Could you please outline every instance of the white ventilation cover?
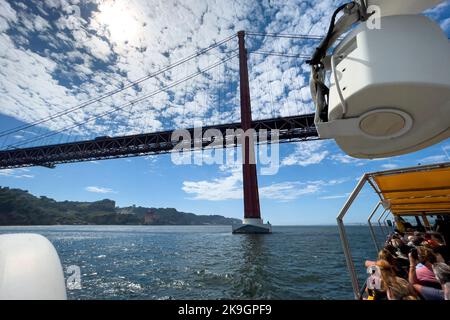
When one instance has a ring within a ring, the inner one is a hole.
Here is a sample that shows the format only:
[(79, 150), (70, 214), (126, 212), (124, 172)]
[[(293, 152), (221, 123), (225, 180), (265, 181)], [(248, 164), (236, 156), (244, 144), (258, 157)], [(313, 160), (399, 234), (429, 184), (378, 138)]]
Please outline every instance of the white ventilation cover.
[(339, 87), (347, 112), (343, 114), (344, 109), (334, 79), (334, 73), (330, 76), (329, 123), (318, 124), (319, 135), (324, 138), (334, 138), (339, 146), (349, 155), (360, 158), (378, 158), (399, 155), (415, 151), (436, 143), (450, 136), (450, 47), (447, 37), (437, 24), (425, 16), (412, 15), (382, 17), (380, 30), (369, 30), (365, 23), (361, 23), (352, 33), (348, 35), (336, 49), (334, 55), (335, 68)]

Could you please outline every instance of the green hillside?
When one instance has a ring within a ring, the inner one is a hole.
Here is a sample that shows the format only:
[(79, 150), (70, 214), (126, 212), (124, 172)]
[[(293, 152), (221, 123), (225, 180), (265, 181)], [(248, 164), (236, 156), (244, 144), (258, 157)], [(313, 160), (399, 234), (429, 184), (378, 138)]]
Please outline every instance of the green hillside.
[[(173, 208), (152, 208), (138, 207), (134, 206), (122, 208), (116, 207), (115, 201), (108, 199), (92, 202), (64, 201), (59, 202), (44, 196), (37, 197), (24, 190), (5, 187), (0, 187), (0, 225), (54, 225), (58, 224), (63, 225), (83, 224), (106, 225), (136, 225), (143, 224), (160, 225), (230, 225), (236, 223), (240, 223), (240, 220), (229, 218), (217, 215), (197, 215), (190, 213), (180, 212)], [(151, 219), (144, 219), (150, 208), (151, 210)]]

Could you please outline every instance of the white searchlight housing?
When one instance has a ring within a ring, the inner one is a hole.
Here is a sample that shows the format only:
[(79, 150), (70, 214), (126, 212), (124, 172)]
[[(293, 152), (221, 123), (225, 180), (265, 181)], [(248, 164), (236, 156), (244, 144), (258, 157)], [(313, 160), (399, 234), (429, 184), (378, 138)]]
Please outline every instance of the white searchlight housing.
[[(333, 138), (343, 151), (349, 155), (358, 158), (380, 158), (410, 153), (432, 145), (450, 137), (450, 45), (446, 35), (435, 22), (419, 13), (441, 2), (421, 0), (410, 1), (390, 0), (370, 0), (366, 3), (360, 0), (340, 7), (345, 13), (335, 25), (335, 13), (329, 33), (309, 62), (312, 66), (311, 89), (316, 108), (315, 122), (320, 138)], [(327, 57), (326, 52), (333, 42), (355, 22), (360, 22), (336, 47), (331, 55)], [(370, 18), (371, 5), (377, 5), (379, 9)], [(325, 84), (327, 71), (330, 75), (328, 88)], [(369, 20), (379, 18), (379, 22)]]
[(66, 300), (67, 298), (65, 281), (62, 266), (58, 255), (54, 247), (51, 242), (41, 235), (25, 233), (23, 234), (8, 234), (0, 235), (0, 300)]

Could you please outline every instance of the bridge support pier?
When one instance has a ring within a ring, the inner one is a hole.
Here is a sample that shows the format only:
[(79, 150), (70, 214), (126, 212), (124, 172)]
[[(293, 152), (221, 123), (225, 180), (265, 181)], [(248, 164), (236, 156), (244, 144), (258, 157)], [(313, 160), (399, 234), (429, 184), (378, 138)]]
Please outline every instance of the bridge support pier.
[[(242, 166), (243, 178), (244, 214), (243, 224), (233, 226), (233, 233), (271, 233), (271, 224), (264, 224), (261, 218), (257, 177), (256, 163), (253, 136), (244, 135), (241, 145), (242, 147), (243, 162)], [(247, 52), (245, 46), (245, 31), (238, 31), (239, 51), (240, 87), (241, 124), (242, 130), (245, 132), (252, 128), (252, 120), (247, 59)]]
[(264, 224), (262, 219), (254, 219), (256, 218), (248, 219), (244, 218), (243, 223), (237, 225), (233, 225), (233, 233), (236, 234), (265, 234), (272, 233), (272, 229), (271, 225), (267, 223), (265, 224)]

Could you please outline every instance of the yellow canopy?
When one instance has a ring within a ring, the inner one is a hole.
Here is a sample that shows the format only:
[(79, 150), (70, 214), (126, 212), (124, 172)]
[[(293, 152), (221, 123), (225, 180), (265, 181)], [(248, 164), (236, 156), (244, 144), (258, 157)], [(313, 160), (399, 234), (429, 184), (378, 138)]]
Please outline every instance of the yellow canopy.
[(450, 214), (450, 163), (435, 165), (395, 170), (373, 173), (369, 175), (381, 198), (389, 205), (392, 212), (395, 215), (426, 214)]

